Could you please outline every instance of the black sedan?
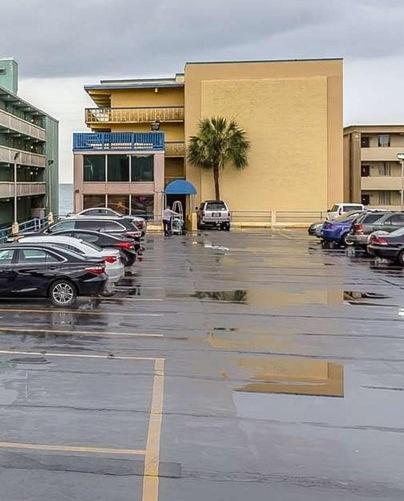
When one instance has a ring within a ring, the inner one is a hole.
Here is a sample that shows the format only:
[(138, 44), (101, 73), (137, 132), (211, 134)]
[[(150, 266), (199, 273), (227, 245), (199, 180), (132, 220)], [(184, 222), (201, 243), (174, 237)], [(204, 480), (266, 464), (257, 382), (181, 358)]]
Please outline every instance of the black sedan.
[(0, 246), (0, 297), (48, 297), (54, 306), (67, 307), (72, 305), (78, 296), (96, 296), (103, 292), (107, 279), (105, 272), (105, 264), (102, 259), (93, 259), (89, 261), (76, 253), (48, 246), (44, 244), (26, 244), (15, 243)]
[(402, 266), (404, 266), (404, 227), (390, 233), (385, 234), (380, 232), (370, 236), (370, 241), (368, 247), (369, 253), (384, 259), (386, 259), (397, 262)]
[(132, 266), (136, 260), (137, 252), (141, 251), (141, 245), (132, 239), (128, 239), (123, 236), (114, 235), (96, 231), (84, 230), (65, 230), (63, 231), (57, 231), (52, 233), (52, 235), (60, 235), (67, 236), (79, 239), (102, 248), (116, 248), (120, 250), (122, 262), (125, 266)]

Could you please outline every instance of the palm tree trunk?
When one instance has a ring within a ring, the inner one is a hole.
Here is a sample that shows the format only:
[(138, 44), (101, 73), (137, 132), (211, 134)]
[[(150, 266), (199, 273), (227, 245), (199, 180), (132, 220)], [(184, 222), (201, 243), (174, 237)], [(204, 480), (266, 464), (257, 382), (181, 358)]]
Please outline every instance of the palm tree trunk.
[(219, 166), (215, 165), (213, 168), (213, 172), (215, 189), (215, 196), (216, 200), (220, 200), (220, 196), (219, 177)]

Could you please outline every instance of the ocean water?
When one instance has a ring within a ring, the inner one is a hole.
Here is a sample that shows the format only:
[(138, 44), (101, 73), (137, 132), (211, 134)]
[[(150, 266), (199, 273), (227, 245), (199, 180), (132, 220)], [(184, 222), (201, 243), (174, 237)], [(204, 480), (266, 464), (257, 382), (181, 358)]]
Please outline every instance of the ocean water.
[(63, 216), (73, 211), (73, 184), (59, 184), (59, 216)]

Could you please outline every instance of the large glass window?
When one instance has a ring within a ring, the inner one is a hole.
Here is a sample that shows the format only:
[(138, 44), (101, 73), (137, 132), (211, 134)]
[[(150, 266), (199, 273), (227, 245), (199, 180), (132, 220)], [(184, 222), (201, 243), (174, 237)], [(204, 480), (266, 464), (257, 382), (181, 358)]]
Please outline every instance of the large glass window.
[(105, 182), (105, 155), (84, 155), (84, 169), (83, 178), (85, 182)]
[(129, 182), (129, 157), (126, 155), (108, 155), (108, 181), (113, 182)]
[(154, 195), (132, 195), (132, 215), (135, 215), (148, 218), (153, 218), (154, 214)]
[(129, 195), (108, 195), (108, 207), (120, 213), (121, 214), (129, 214)]
[(105, 207), (105, 195), (84, 195), (83, 198), (83, 205), (84, 209), (87, 209), (97, 207)]
[(131, 178), (132, 182), (150, 182), (154, 181), (154, 155), (148, 155), (146, 156), (132, 156), (131, 161)]
[(388, 134), (382, 134), (378, 136), (378, 146), (381, 147), (389, 147), (390, 145), (390, 135)]

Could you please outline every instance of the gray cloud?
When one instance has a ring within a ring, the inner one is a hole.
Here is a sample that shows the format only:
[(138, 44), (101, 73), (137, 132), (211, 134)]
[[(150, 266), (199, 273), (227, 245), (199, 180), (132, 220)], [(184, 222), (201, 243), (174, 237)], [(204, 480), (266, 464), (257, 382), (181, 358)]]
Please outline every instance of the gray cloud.
[(401, 53), (403, 47), (401, 32), (404, 16), (404, 4), (400, 0), (296, 0), (149, 0), (19, 0), (2, 5), (0, 40), (0, 50), (3, 55), (14, 56), (20, 63), (23, 77), (56, 77), (90, 75), (95, 77), (133, 75), (152, 73), (164, 74), (182, 70), (184, 60), (243, 58), (280, 58), (340, 56), (349, 57), (380, 57), (386, 54)]

